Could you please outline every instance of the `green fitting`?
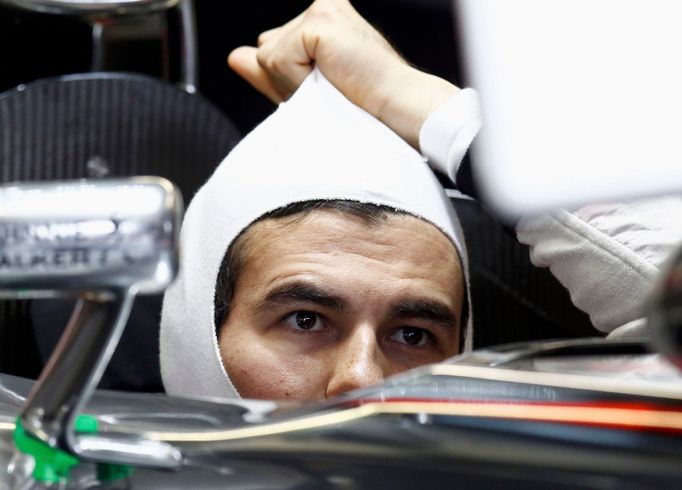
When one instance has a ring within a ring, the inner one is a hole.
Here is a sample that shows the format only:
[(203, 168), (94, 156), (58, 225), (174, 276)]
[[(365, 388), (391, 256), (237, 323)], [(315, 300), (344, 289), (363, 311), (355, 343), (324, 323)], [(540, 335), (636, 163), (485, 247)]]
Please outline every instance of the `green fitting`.
[(16, 447), (22, 452), (33, 457), (35, 462), (33, 477), (37, 481), (57, 483), (69, 477), (71, 469), (79, 463), (78, 458), (65, 451), (54, 448), (42, 441), (36, 439), (25, 432), (21, 420), (17, 418), (13, 436)]
[[(57, 448), (52, 447), (46, 443), (35, 438), (26, 433), (20, 418), (17, 418), (13, 435), (16, 447), (22, 452), (33, 457), (35, 462), (35, 467), (32, 475), (35, 480), (45, 482), (59, 482), (69, 477), (71, 469), (80, 463), (79, 459), (70, 453)], [(75, 429), (76, 433), (88, 434), (97, 433), (97, 419), (87, 415), (82, 415), (76, 418)]]
[(98, 428), (98, 423), (97, 419), (93, 416), (83, 414), (76, 417), (75, 428), (75, 432), (79, 434), (93, 434), (97, 432)]

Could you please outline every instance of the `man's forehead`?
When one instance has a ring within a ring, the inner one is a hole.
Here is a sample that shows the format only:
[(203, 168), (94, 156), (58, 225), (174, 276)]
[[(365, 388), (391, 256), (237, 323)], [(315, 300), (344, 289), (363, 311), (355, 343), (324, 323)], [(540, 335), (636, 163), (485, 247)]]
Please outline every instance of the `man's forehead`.
[(392, 229), (396, 234), (403, 233), (414, 236), (415, 233), (426, 236), (434, 237), (438, 236), (450, 243), (456, 254), (456, 249), (450, 238), (441, 230), (430, 222), (422, 218), (402, 211), (386, 212), (379, 220), (374, 216), (362, 216), (339, 209), (333, 208), (320, 208), (281, 217), (272, 217), (258, 220), (248, 228), (246, 234), (251, 236), (267, 233), (272, 235), (283, 236), (289, 235), (299, 228), (318, 229), (324, 229), (325, 235), (347, 235), (350, 227), (354, 229), (363, 228), (369, 241), (373, 238), (373, 233), (379, 235), (387, 229)]
[(409, 278), (427, 288), (437, 285), (449, 294), (456, 288), (458, 296), (463, 289), (463, 275), (456, 249), (450, 240), (436, 227), (425, 221), (410, 215), (392, 215), (378, 225), (368, 225), (354, 217), (328, 210), (316, 210), (302, 216), (263, 220), (253, 225), (248, 234), (243, 273), (256, 275), (247, 281), (252, 284), (257, 282), (268, 288), (278, 280), (303, 274), (312, 275), (332, 281), (339, 282), (351, 277), (360, 278), (370, 273), (377, 280), (394, 282), (396, 287)]

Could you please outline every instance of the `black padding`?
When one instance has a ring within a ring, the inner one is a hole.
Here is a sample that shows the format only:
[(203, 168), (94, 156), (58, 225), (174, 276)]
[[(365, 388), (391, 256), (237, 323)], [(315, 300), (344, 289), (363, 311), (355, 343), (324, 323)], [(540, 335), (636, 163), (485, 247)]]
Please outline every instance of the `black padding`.
[(0, 181), (69, 179), (89, 177), (88, 162), (104, 163), (110, 170), (110, 176), (159, 175), (169, 178), (179, 186), (186, 199), (190, 198), (238, 139), (238, 133), (230, 121), (208, 101), (197, 95), (188, 94), (172, 85), (150, 77), (128, 74), (97, 73), (62, 77), (34, 82), (0, 94)]
[(37, 378), (43, 366), (43, 361), (39, 352), (30, 319), (31, 300), (20, 300), (18, 301), (0, 301), (0, 372), (19, 375), (30, 378)]
[(458, 199), (452, 199), (464, 230), (468, 253), (472, 296), (472, 311), (474, 322), (474, 347), (478, 348), (505, 343), (529, 340), (598, 336), (599, 332), (592, 326), (588, 316), (573, 304), (568, 292), (546, 268), (539, 268), (531, 265), (529, 247), (518, 242), (507, 227), (493, 217), (477, 202)]
[[(168, 178), (179, 186), (187, 203), (238, 140), (239, 135), (233, 124), (209, 102), (200, 96), (190, 94), (170, 84), (146, 76), (116, 73), (91, 73), (36, 81), (0, 94), (0, 182), (56, 180), (103, 176), (159, 175)], [(25, 303), (0, 302), (0, 371), (32, 377), (37, 373), (35, 358), (46, 360), (62, 330), (73, 303), (41, 300), (31, 304), (33, 325)], [(127, 329), (116, 356), (102, 382), (103, 387), (152, 391), (160, 389), (158, 370), (158, 324), (161, 296), (137, 300)], [(38, 346), (31, 345), (33, 330)], [(126, 359), (135, 358), (130, 364)]]

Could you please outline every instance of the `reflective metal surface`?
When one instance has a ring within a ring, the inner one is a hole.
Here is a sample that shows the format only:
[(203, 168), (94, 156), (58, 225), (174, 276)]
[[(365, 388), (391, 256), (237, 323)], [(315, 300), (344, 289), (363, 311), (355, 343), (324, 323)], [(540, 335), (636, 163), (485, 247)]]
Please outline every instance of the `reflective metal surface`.
[(179, 6), (181, 18), (182, 51), (181, 49), (182, 63), (181, 82), (185, 90), (190, 93), (196, 93), (198, 86), (198, 47), (196, 18), (193, 0), (180, 0)]
[[(114, 487), (97, 480), (97, 466), (88, 462), (77, 467), (67, 488), (84, 488), (97, 483), (100, 488), (238, 488), (247, 489), (448, 488), (491, 488), (614, 489), (679, 488), (682, 476), (679, 458), (682, 453), (682, 393), (676, 378), (650, 383), (630, 383), (614, 375), (599, 376), (590, 364), (588, 378), (575, 366), (573, 375), (522, 368), (520, 352), (536, 352), (527, 361), (555, 359), (551, 352), (560, 352), (558, 343), (550, 343), (544, 352), (541, 344), (471, 354), (454, 359), (452, 363), (421, 368), (387, 380), (382, 385), (353, 392), (328, 401), (305, 405), (202, 399), (108, 392), (97, 393), (84, 410), (101, 421), (101, 432), (112, 437), (133, 436), (169, 443), (183, 453), (182, 465), (176, 473), (140, 467)], [(0, 413), (17, 409), (30, 383), (20, 379), (0, 376)], [(595, 364), (604, 358), (593, 341), (585, 343)], [(12, 459), (12, 452), (0, 446), (0, 465)], [(8, 429), (0, 425), (0, 441), (7, 441)], [(650, 354), (622, 354), (634, 360)], [(514, 357), (506, 365), (500, 364), (501, 356)], [(606, 345), (604, 351), (612, 358), (614, 346)], [(577, 341), (563, 347), (578, 350)], [(558, 356), (571, 363), (572, 355)]]
[(82, 181), (45, 184), (16, 184), (0, 188), (0, 287), (3, 297), (28, 297), (47, 293), (76, 295), (79, 301), (67, 328), (21, 411), (22, 425), (27, 434), (51, 447), (101, 461), (169, 467), (179, 466), (181, 458), (178, 450), (164, 443), (131, 436), (114, 438), (103, 435), (83, 443), (73, 433), (76, 419), (96, 386), (117, 344), (128, 317), (133, 297), (138, 292), (160, 292), (171, 282), (177, 271), (177, 244), (182, 205), (179, 193), (173, 185), (161, 178), (146, 177), (92, 182)]
[(95, 182), (83, 181), (7, 185), (0, 188), (0, 297), (26, 297), (51, 291), (120, 290), (131, 289), (133, 293), (154, 293), (163, 291), (175, 275), (177, 268), (176, 237), (182, 204), (174, 186), (165, 179), (146, 177), (115, 179)]
[(90, 14), (107, 15), (130, 14), (145, 14), (170, 8), (178, 4), (178, 0), (57, 0), (0, 0), (0, 3), (35, 11), (58, 14)]

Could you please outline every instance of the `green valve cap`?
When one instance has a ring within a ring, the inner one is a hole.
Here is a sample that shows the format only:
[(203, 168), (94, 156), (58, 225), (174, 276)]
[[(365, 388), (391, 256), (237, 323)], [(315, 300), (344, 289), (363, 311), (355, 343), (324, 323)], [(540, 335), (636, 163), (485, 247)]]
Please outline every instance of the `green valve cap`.
[[(69, 477), (71, 469), (81, 462), (77, 457), (65, 451), (50, 446), (44, 442), (36, 439), (26, 433), (20, 419), (17, 418), (13, 435), (15, 444), (20, 451), (33, 457), (35, 462), (35, 467), (33, 473), (33, 478), (38, 481), (47, 482), (59, 482)], [(97, 432), (97, 419), (91, 416), (81, 415), (76, 420), (75, 429), (77, 433), (86, 434), (92, 434)]]
[(62, 450), (53, 448), (45, 443), (27, 435), (19, 418), (17, 419), (14, 434), (14, 441), (16, 446), (20, 451), (33, 457), (35, 462), (35, 467), (33, 473), (33, 478), (38, 481), (47, 482), (58, 482), (69, 477), (71, 469), (79, 463), (78, 458)]

